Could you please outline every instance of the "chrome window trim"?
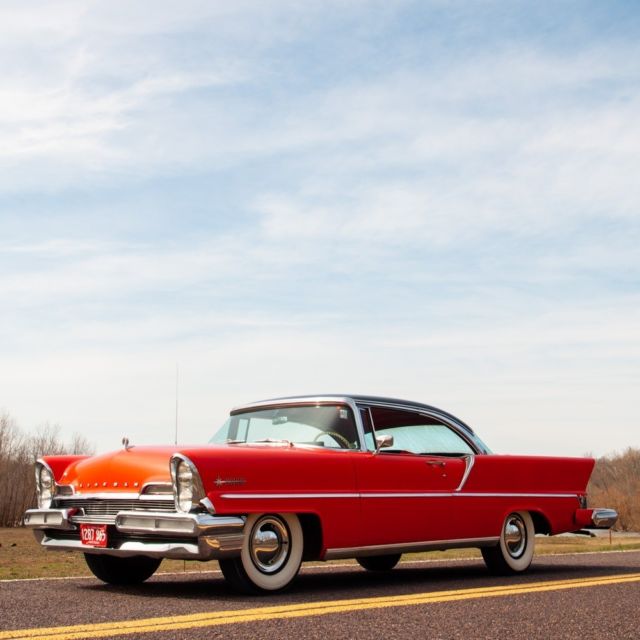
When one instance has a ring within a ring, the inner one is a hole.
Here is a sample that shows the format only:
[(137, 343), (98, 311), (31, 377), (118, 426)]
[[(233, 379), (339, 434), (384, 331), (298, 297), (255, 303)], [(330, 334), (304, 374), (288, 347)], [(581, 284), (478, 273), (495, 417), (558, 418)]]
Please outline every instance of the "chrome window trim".
[[(450, 416), (434, 409), (429, 409), (419, 408), (392, 402), (373, 400), (359, 403), (362, 408), (380, 407), (404, 411), (415, 414), (421, 415), (439, 420), (442, 424), (452, 429), (471, 449), (474, 454), (486, 454), (487, 452), (482, 450), (471, 436), (467, 429)], [(375, 425), (373, 421), (373, 416), (371, 415), (372, 426), (375, 434)]]
[(375, 421), (369, 405), (364, 405), (360, 408), (365, 410), (368, 414), (369, 422), (371, 427), (373, 442), (374, 449), (371, 451), (373, 455), (379, 455), (380, 449), (377, 444), (377, 434), (376, 430)]
[[(360, 408), (381, 407), (405, 411), (437, 419), (444, 425), (449, 427), (466, 442), (475, 454), (485, 454), (489, 453), (488, 449), (482, 447), (480, 442), (475, 441), (477, 437), (472, 429), (453, 416), (435, 408), (427, 408), (389, 399), (365, 398), (342, 395), (318, 395), (308, 396), (280, 398), (256, 402), (233, 408), (230, 413), (231, 416), (272, 407), (343, 404), (351, 408), (360, 440), (360, 447), (358, 451), (367, 452), (364, 430), (359, 411)], [(375, 426), (372, 425), (374, 430), (374, 440), (375, 438)]]
[[(311, 404), (333, 403), (338, 402), (349, 405), (357, 415), (357, 407), (377, 406), (395, 408), (436, 418), (463, 435), (464, 439), (469, 441), (471, 448), (480, 454), (487, 454), (491, 452), (471, 427), (455, 416), (435, 407), (415, 402), (393, 398), (387, 398), (354, 394), (316, 394), (305, 396), (293, 396), (263, 400), (235, 407), (231, 410), (230, 415), (235, 415), (262, 408)], [(364, 433), (361, 432), (362, 449), (364, 452)], [(359, 417), (355, 415), (356, 425), (360, 424)]]
[(293, 406), (323, 404), (349, 404), (355, 406), (355, 402), (351, 397), (344, 395), (310, 395), (312, 396), (291, 397), (279, 398), (255, 402), (235, 407), (231, 410), (230, 415), (235, 415), (261, 409), (267, 409), (271, 407)]
[[(230, 415), (233, 416), (260, 410), (264, 410), (275, 407), (288, 407), (334, 405), (345, 405), (349, 407), (352, 413), (355, 424), (360, 446), (356, 449), (344, 449), (344, 451), (366, 451), (363, 425), (361, 421), (357, 404), (353, 399), (347, 396), (307, 396), (299, 398), (285, 398), (262, 401), (241, 406), (231, 410)], [(336, 449), (337, 452), (342, 449)]]

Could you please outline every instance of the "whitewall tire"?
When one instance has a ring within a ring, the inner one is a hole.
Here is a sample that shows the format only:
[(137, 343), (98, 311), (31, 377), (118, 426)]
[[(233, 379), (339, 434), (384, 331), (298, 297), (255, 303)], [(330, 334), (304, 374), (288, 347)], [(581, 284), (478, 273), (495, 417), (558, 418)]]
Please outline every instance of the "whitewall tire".
[(297, 575), (301, 564), (304, 546), (303, 533), (298, 517), (294, 514), (252, 514), (247, 519), (244, 530), (245, 534), (240, 558), (222, 559), (219, 563), (223, 574), (233, 587), (245, 593), (268, 592), (275, 592), (286, 588)]
[(491, 573), (500, 574), (520, 573), (527, 570), (532, 562), (535, 544), (535, 531), (533, 521), (530, 514), (525, 511), (509, 513), (503, 523), (500, 536), (499, 544), (494, 547), (485, 548), (481, 550), (485, 562)]

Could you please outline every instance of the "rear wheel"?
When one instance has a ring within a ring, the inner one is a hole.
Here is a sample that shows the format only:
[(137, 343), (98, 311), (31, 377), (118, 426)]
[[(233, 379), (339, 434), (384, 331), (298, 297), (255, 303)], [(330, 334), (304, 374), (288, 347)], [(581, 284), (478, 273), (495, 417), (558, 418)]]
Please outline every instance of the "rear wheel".
[(89, 568), (96, 577), (106, 583), (116, 585), (128, 585), (139, 584), (151, 577), (161, 563), (161, 559), (143, 556), (121, 557), (106, 555), (84, 553), (85, 559)]
[(388, 571), (394, 568), (401, 558), (401, 554), (388, 554), (390, 555), (370, 556), (356, 558), (357, 562), (365, 569), (369, 571)]
[(490, 572), (499, 575), (504, 575), (523, 572), (530, 566), (533, 557), (535, 542), (535, 532), (533, 522), (529, 512), (511, 512), (505, 519), (501, 532), (499, 544), (494, 547), (481, 548), (483, 558)]
[(246, 532), (240, 557), (228, 559), (220, 559), (219, 564), (225, 578), (235, 589), (244, 593), (276, 592), (286, 588), (297, 575), (301, 564), (303, 551), (303, 533), (298, 517), (293, 514), (252, 514), (247, 520), (245, 527)]

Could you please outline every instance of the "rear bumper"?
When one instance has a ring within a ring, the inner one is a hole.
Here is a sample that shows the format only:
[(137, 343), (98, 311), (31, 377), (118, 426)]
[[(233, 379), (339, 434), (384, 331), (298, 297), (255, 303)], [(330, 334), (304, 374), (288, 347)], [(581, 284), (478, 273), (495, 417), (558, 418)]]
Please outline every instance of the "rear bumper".
[(596, 508), (592, 509), (578, 509), (576, 512), (576, 522), (580, 528), (595, 529), (608, 529), (614, 526), (618, 518), (618, 514), (614, 509), (606, 508)]
[(58, 509), (32, 509), (25, 512), (25, 526), (32, 528), (39, 542), (46, 548), (64, 550), (76, 550), (88, 553), (108, 554), (123, 557), (137, 555), (166, 558), (204, 560), (236, 556), (240, 554), (244, 537), (244, 518), (231, 516), (221, 516), (206, 514), (185, 514), (158, 512), (123, 511), (117, 514), (114, 524), (110, 526), (109, 546), (103, 548), (86, 545), (81, 542), (79, 534), (79, 524), (74, 522), (74, 510)]

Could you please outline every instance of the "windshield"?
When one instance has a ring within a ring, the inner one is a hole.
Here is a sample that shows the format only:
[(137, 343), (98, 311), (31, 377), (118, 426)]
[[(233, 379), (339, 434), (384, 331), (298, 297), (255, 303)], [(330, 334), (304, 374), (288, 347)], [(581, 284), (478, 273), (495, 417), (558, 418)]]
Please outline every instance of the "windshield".
[(273, 408), (239, 413), (231, 416), (213, 437), (210, 442), (219, 444), (266, 443), (285, 443), (341, 449), (359, 449), (357, 430), (351, 409), (344, 405), (310, 405)]

